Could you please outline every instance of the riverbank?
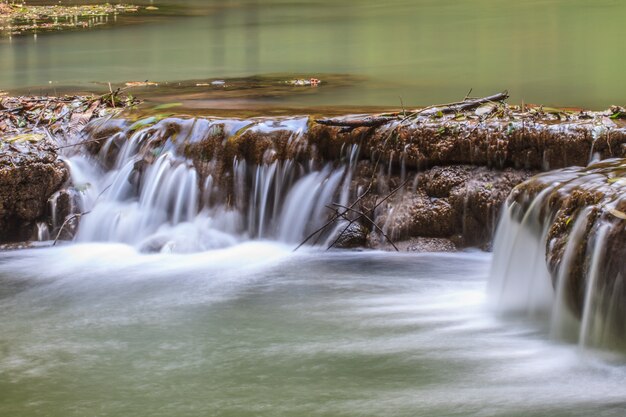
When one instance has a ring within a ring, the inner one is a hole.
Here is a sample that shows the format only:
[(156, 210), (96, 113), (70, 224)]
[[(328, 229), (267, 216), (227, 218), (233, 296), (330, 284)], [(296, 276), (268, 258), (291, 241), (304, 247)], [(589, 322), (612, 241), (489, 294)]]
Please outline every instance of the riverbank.
[[(535, 107), (509, 106), (500, 101), (468, 99), (461, 102), (415, 110), (371, 115), (355, 115), (329, 119), (317, 115), (239, 119), (173, 115), (167, 111), (184, 112), (178, 107), (164, 107), (112, 114), (137, 105), (132, 97), (111, 100), (107, 95), (73, 100), (49, 98), (25, 99), (23, 119), (16, 117), (18, 98), (4, 97), (0, 128), (4, 127), (4, 147), (11, 152), (35, 152), (28, 149), (34, 137), (20, 135), (20, 129), (32, 129), (27, 133), (45, 141), (55, 154), (83, 155), (105, 175), (121, 165), (132, 162), (129, 173), (136, 188), (149, 179), (151, 165), (165, 157), (177, 176), (189, 175), (189, 190), (175, 199), (189, 198), (189, 220), (205, 210), (235, 213), (241, 223), (231, 231), (249, 237), (278, 237), (291, 190), (304, 175), (320, 172), (317, 182), (328, 183), (330, 174), (321, 174), (326, 169), (338, 170), (332, 187), (325, 191), (325, 204), (310, 200), (306, 216), (316, 216), (289, 238), (295, 245), (316, 230), (310, 226), (327, 220), (331, 226), (319, 230), (313, 240), (333, 246), (423, 250), (447, 250), (469, 246), (490, 247), (500, 208), (513, 187), (538, 172), (575, 165), (586, 165), (589, 160), (626, 156), (626, 132), (623, 109), (616, 106), (604, 112), (573, 111)], [(74, 224), (87, 209), (80, 204), (88, 186), (95, 188), (92, 178), (87, 185), (75, 181), (39, 197), (43, 202), (50, 200), (50, 208), (27, 220), (30, 236), (69, 238), (74, 234), (63, 225), (69, 216)], [(161, 250), (166, 241), (145, 245), (147, 251)], [(4, 241), (23, 240), (27, 234), (5, 235)], [(58, 110), (59, 99), (65, 107), (75, 109), (73, 115)], [(63, 130), (48, 132), (49, 126), (66, 126)], [(11, 148), (16, 141), (26, 148), (18, 151)], [(175, 183), (172, 189), (158, 191), (177, 195)], [(56, 204), (60, 197), (73, 203)], [(53, 211), (65, 206), (65, 213)], [(107, 191), (104, 183), (98, 194)], [(335, 229), (345, 224), (345, 231)], [(55, 120), (63, 113), (63, 121)]]
[[(57, 214), (50, 213), (49, 198), (69, 183), (70, 174), (67, 166), (60, 158), (60, 149), (68, 137), (79, 137), (86, 125), (93, 120), (113, 115), (138, 104), (137, 100), (114, 91), (108, 94), (96, 96), (24, 97), (0, 96), (0, 241), (29, 241), (37, 238), (37, 224)], [(65, 207), (65, 215), (69, 214), (69, 207)]]

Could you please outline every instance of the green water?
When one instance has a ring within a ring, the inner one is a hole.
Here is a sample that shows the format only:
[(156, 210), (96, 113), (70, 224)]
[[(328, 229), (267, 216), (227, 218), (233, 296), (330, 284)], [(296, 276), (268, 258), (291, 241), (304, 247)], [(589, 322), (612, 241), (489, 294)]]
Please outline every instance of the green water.
[(485, 287), (490, 255), (483, 253), (428, 255), (376, 253), (291, 252), (291, 248), (264, 241), (191, 255), (140, 255), (128, 246), (109, 244), (79, 244), (58, 248), (0, 254), (0, 402), (0, 415), (8, 417), (161, 416), (301, 417), (306, 416), (444, 416), (623, 417), (626, 406), (626, 371), (621, 360), (616, 362), (554, 342), (532, 326), (498, 319), (485, 308)]
[[(187, 255), (137, 253), (132, 247), (119, 244), (69, 244), (61, 247), (0, 253), (0, 417), (164, 416), (289, 417), (325, 416), (473, 417), (623, 417), (626, 412), (626, 367), (622, 358), (555, 341), (534, 322), (497, 316), (487, 308), (485, 292), (491, 255), (477, 252), (426, 255), (359, 252), (292, 251), (293, 247), (271, 242), (249, 242), (222, 249)], [(330, 83), (304, 93), (259, 98), (279, 106), (389, 106), (426, 104), (460, 99), (473, 87), (475, 96), (508, 88), (517, 101), (602, 108), (623, 101), (626, 86), (622, 81), (625, 59), (621, 45), (626, 4), (623, 0), (465, 1), (243, 1), (158, 3), (163, 13), (141, 24), (120, 15), (118, 24), (90, 31), (20, 36), (0, 39), (0, 89), (51, 90), (67, 85), (92, 88), (91, 82), (237, 77), (258, 74), (308, 74), (323, 79), (352, 80), (337, 86)], [(199, 91), (198, 97), (211, 100), (211, 92)]]
[(622, 42), (626, 17), (626, 3), (622, 0), (435, 0), (386, 0), (318, 1), (248, 0), (156, 2), (164, 15), (146, 23), (80, 32), (6, 38), (0, 40), (0, 90), (26, 86), (37, 93), (36, 86), (85, 85), (91, 81), (178, 80), (197, 78), (221, 78), (272, 73), (303, 74), (324, 79), (326, 74), (348, 74), (360, 77), (351, 85), (337, 89), (324, 85), (312, 94), (281, 97), (278, 104), (305, 106), (349, 105), (366, 106), (424, 105), (460, 99), (473, 87), (473, 95), (485, 95), (505, 89), (511, 90), (513, 102), (604, 108), (611, 104), (623, 104), (626, 91), (623, 74), (626, 63)]

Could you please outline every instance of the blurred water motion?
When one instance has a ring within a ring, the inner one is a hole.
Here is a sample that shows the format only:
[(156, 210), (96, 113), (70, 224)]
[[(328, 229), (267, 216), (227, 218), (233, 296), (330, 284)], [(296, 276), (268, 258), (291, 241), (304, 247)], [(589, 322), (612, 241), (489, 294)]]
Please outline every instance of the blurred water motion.
[[(484, 307), (484, 288), (490, 257), (486, 253), (427, 254), (291, 252), (291, 247), (269, 242), (250, 242), (224, 249), (186, 255), (159, 254), (144, 255), (120, 244), (80, 244), (46, 249), (0, 253), (0, 314), (10, 319), (0, 321), (0, 414), (4, 416), (202, 416), (441, 416), (622, 417), (625, 406), (624, 367), (579, 354), (575, 348), (546, 341), (547, 335), (526, 324), (496, 320)], [(33, 265), (47, 265), (43, 271)]]
[(512, 93), (512, 101), (552, 105), (582, 106), (596, 108), (622, 103), (626, 86), (621, 80), (626, 58), (619, 47), (626, 10), (626, 2), (618, 0), (535, 0), (531, 1), (501, 0), (458, 1), (454, 0), (371, 0), (298, 2), (281, 0), (205, 1), (153, 2), (159, 9), (154, 16), (118, 16), (118, 27), (76, 32), (0, 39), (0, 89), (23, 87), (77, 85), (98, 81), (155, 80), (159, 81), (217, 77), (232, 77), (277, 73), (309, 75), (324, 79), (324, 74), (350, 74), (365, 77), (366, 81), (341, 89), (318, 88), (315, 93), (276, 98), (281, 103), (303, 106), (343, 105), (380, 106), (423, 105), (463, 98), (471, 87), (475, 96), (508, 88)]

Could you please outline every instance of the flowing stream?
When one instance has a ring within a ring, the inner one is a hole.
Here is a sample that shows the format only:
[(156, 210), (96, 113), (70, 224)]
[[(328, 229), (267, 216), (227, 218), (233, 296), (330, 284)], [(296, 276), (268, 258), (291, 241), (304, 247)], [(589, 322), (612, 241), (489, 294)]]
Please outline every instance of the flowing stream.
[(486, 307), (484, 290), (491, 256), (481, 253), (405, 255), (370, 252), (320, 252), (312, 250), (292, 254), (292, 247), (270, 242), (249, 242), (217, 250), (191, 254), (140, 254), (125, 244), (81, 244), (0, 254), (0, 363), (0, 414), (8, 416), (193, 416), (204, 415), (229, 416), (488, 416), (622, 416), (626, 406), (626, 369), (619, 358), (584, 353), (573, 346), (549, 341), (546, 332), (528, 322), (498, 319)]
[[(312, 157), (275, 158), (270, 150), (257, 165), (234, 157), (226, 176), (213, 160), (200, 167), (183, 157), (172, 141), (144, 148), (146, 141), (159, 141), (166, 124), (150, 129), (131, 129), (128, 124), (95, 155), (79, 152), (65, 154), (74, 185), (70, 201), (83, 216), (75, 240), (51, 247), (0, 252), (0, 417), (164, 416), (299, 417), (303, 416), (616, 417), (626, 416), (626, 363), (623, 355), (594, 347), (595, 296), (585, 298), (582, 321), (566, 315), (545, 268), (542, 225), (533, 211), (520, 222), (507, 210), (492, 255), (478, 250), (449, 254), (403, 254), (368, 251), (324, 251), (339, 229), (328, 230), (312, 245), (293, 251), (296, 245), (327, 221), (328, 204), (353, 202), (359, 192), (350, 186), (360, 148), (343, 149), (337, 164), (325, 164)], [(582, 1), (447, 0), (273, 1), (189, 1), (183, 2), (194, 12), (178, 15), (169, 1), (155, 2), (165, 15), (140, 24), (124, 24), (100, 30), (0, 39), (0, 87), (53, 91), (69, 84), (91, 88), (94, 82), (201, 80), (279, 73), (278, 78), (345, 75), (350, 82), (260, 99), (289, 106), (388, 106), (429, 104), (459, 99), (473, 86), (475, 95), (509, 87), (515, 101), (603, 107), (623, 100), (622, 70), (625, 56), (619, 52), (626, 3), (612, 0)], [(276, 125), (257, 124), (250, 129), (290, 129), (289, 146), (297, 147), (307, 119), (288, 118)], [(52, 198), (52, 228), (40, 223), (37, 234), (42, 241), (52, 241), (65, 221), (57, 212), (63, 196)], [(206, 120), (181, 127), (180, 136), (200, 140), (218, 121)], [(240, 122), (221, 121), (229, 138), (244, 127)], [(570, 321), (576, 330), (574, 341), (558, 333)], [(596, 277), (601, 264), (591, 263), (590, 276)], [(584, 230), (584, 216), (571, 227)]]
[[(323, 220), (327, 202), (352, 198), (348, 185), (358, 148), (345, 149), (345, 163), (333, 166), (274, 161), (255, 166), (233, 160), (231, 197), (209, 173), (201, 182), (195, 168), (165, 143), (157, 154), (141, 146), (150, 136), (141, 129), (124, 142), (113, 162), (107, 156), (114, 136), (95, 157), (82, 152), (67, 156), (77, 193), (75, 201), (86, 213), (74, 242), (52, 247), (0, 253), (0, 405), (1, 416), (261, 416), (608, 416), (622, 417), (626, 408), (626, 366), (621, 355), (583, 348), (554, 337), (542, 318), (497, 314), (486, 300), (491, 255), (477, 250), (451, 254), (403, 254), (376, 252), (324, 251), (324, 246), (307, 246), (293, 253), (294, 246)], [(551, 291), (548, 278), (530, 285), (540, 294)], [(497, 251), (519, 244), (505, 237), (496, 241)], [(526, 225), (501, 227), (501, 232), (513, 239), (512, 227), (533, 229)], [(297, 144), (298, 120), (284, 121), (295, 130), (291, 141)], [(542, 261), (542, 253), (515, 259)], [(552, 298), (533, 297), (539, 307)], [(160, 129), (147, 130), (159, 138)]]

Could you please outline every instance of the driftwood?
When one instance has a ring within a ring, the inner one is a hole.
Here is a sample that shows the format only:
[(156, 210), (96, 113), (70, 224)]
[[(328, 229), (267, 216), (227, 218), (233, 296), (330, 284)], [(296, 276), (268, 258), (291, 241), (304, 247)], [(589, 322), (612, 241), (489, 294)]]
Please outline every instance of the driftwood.
[(370, 116), (360, 119), (317, 119), (316, 122), (323, 125), (343, 127), (347, 128), (352, 129), (360, 127), (378, 127), (388, 123), (392, 121), (397, 120), (397, 116)]
[(491, 103), (501, 102), (505, 100), (509, 97), (508, 91), (503, 91), (503, 92), (482, 98), (466, 99), (460, 102), (431, 106), (427, 108), (417, 111), (415, 115), (431, 116), (436, 115), (439, 113), (445, 114), (456, 113), (472, 110), (484, 104)]
[(412, 119), (419, 116), (435, 116), (441, 114), (459, 113), (475, 109), (483, 104), (501, 102), (505, 100), (509, 97), (508, 90), (503, 92), (482, 98), (467, 98), (462, 101), (445, 104), (436, 105), (413, 111), (407, 112), (397, 113), (390, 115), (368, 116), (363, 118), (353, 119), (340, 119), (336, 118), (330, 119), (315, 119), (316, 123), (323, 125), (341, 127), (343, 132), (349, 132), (354, 129), (362, 127), (379, 127), (394, 121), (404, 121)]

